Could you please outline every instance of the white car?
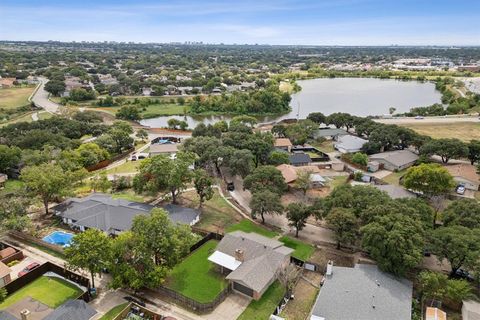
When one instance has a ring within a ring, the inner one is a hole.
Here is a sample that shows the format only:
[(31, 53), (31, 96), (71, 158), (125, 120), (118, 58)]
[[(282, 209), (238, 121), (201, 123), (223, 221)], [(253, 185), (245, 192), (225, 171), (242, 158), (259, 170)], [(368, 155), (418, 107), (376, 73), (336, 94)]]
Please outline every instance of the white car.
[(422, 116), (417, 115), (415, 118), (417, 120), (421, 120), (425, 118)]
[(466, 190), (465, 186), (463, 185), (459, 185), (458, 187), (457, 185), (456, 193), (462, 195), (464, 195)]

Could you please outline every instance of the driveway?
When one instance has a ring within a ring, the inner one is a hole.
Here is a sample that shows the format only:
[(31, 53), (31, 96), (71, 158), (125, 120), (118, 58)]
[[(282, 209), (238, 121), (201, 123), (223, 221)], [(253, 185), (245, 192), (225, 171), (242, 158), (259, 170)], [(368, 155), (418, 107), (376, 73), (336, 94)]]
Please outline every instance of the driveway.
[(43, 262), (39, 261), (38, 261), (31, 257), (28, 256), (15, 265), (10, 267), (11, 271), (11, 277), (12, 281), (18, 278), (18, 273), (24, 269), (25, 267), (34, 262), (41, 263)]
[(40, 85), (36, 92), (35, 93), (32, 98), (32, 102), (38, 107), (45, 109), (47, 112), (52, 113), (59, 113), (60, 109), (60, 105), (49, 100), (49, 94), (44, 88), (45, 85), (48, 81), (48, 79), (39, 76), (38, 80), (40, 81)]

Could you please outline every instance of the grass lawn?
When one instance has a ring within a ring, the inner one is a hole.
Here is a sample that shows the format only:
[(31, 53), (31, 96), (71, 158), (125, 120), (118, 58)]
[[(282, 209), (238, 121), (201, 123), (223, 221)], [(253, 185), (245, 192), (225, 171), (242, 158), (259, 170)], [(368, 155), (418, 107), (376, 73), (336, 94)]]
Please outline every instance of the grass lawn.
[(17, 87), (0, 89), (0, 108), (9, 109), (13, 109), (18, 107), (27, 105), (29, 104), (28, 99), (31, 94), (35, 88), (31, 86), (29, 87)]
[(419, 133), (425, 135), (438, 139), (439, 138), (457, 138), (463, 141), (469, 141), (475, 139), (480, 139), (480, 124), (472, 122), (456, 122), (452, 123), (417, 123), (399, 124), (399, 125), (410, 128)]
[(135, 202), (145, 202), (145, 200), (146, 200), (144, 196), (136, 194), (133, 190), (128, 190), (128, 189), (121, 192), (114, 193), (112, 194), (112, 198), (117, 199), (123, 199)]
[(346, 183), (348, 179), (348, 176), (336, 176), (334, 177), (329, 177), (330, 180), (329, 180), (327, 184), (332, 190), (339, 186), (340, 186)]
[(256, 301), (253, 300), (244, 311), (236, 320), (268, 320), (270, 315), (272, 314), (275, 308), (285, 294), (285, 288), (276, 280), (267, 290), (263, 295), (260, 300)]
[(111, 320), (113, 319), (128, 306), (129, 303), (128, 302), (116, 306), (111, 309), (102, 316), (99, 320)]
[(239, 230), (242, 231), (250, 233), (250, 232), (254, 232), (269, 238), (272, 238), (278, 235), (276, 232), (267, 229), (250, 221), (250, 220), (245, 219), (240, 222), (227, 228), (225, 232), (231, 232)]
[(7, 193), (13, 192), (19, 190), (23, 188), (25, 184), (20, 180), (10, 179), (5, 182), (5, 184), (4, 189), (1, 189), (0, 191)]
[(41, 277), (12, 294), (8, 296), (6, 300), (0, 305), (0, 309), (5, 308), (27, 297), (31, 297), (52, 308), (56, 308), (69, 299), (75, 299), (83, 292), (78, 287), (62, 279), (51, 277), (41, 276)]
[(397, 172), (393, 172), (389, 175), (381, 179), (389, 184), (390, 184), (398, 186), (400, 185), (399, 179), (406, 173), (406, 170), (404, 170)]
[(124, 163), (118, 166), (111, 169), (106, 170), (107, 175), (108, 174), (114, 174), (129, 173), (133, 173), (137, 172), (142, 160), (138, 160), (140, 161), (127, 161)]
[[(222, 232), (227, 228), (237, 223), (244, 218), (221, 197), (216, 189), (213, 196), (213, 198), (203, 204), (202, 212), (200, 217), (200, 221), (194, 226), (196, 227), (213, 232)], [(198, 194), (194, 191), (189, 191), (181, 194), (182, 199), (186, 199), (189, 203), (188, 205), (194, 207), (198, 207)]]
[(179, 264), (175, 266), (168, 276), (165, 282), (165, 286), (178, 292), (201, 303), (207, 303), (213, 301), (218, 295), (228, 284), (224, 277), (216, 270), (215, 266), (212, 262), (208, 261), (208, 257), (213, 253), (219, 241), (210, 240), (186, 258)]
[(307, 261), (313, 253), (315, 249), (312, 245), (303, 242), (299, 240), (294, 239), (287, 236), (283, 236), (278, 240), (285, 244), (285, 246), (291, 248), (295, 250), (292, 254), (292, 256), (298, 259), (305, 261)]
[[(191, 106), (185, 105), (180, 105), (173, 103), (162, 103), (160, 104), (152, 104), (147, 107), (146, 110), (141, 110), (141, 114), (143, 118), (153, 118), (159, 116), (182, 115), (189, 112)], [(91, 109), (98, 109), (106, 111), (114, 115), (120, 108), (118, 105), (113, 107), (94, 107)]]
[(323, 152), (327, 153), (334, 152), (335, 150), (333, 146), (334, 142), (331, 140), (326, 140), (320, 143), (313, 140), (314, 141), (309, 141), (309, 145), (310, 144), (318, 149)]

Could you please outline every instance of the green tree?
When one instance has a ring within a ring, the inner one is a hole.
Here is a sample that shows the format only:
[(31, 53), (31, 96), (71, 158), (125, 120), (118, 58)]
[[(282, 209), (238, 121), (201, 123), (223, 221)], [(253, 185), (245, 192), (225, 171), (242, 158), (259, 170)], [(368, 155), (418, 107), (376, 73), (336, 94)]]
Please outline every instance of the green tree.
[(461, 280), (449, 279), (447, 288), (446, 292), (446, 296), (449, 300), (453, 302), (459, 306), (461, 305), (462, 301), (471, 299), (475, 297), (472, 286), (465, 280)]
[(94, 143), (82, 143), (75, 151), (78, 155), (80, 163), (83, 167), (87, 167), (92, 166), (100, 162), (109, 158), (110, 156), (107, 150), (101, 148), (98, 144)]
[(141, 113), (137, 106), (133, 105), (125, 105), (127, 106), (122, 106), (117, 112), (115, 115), (117, 119), (129, 120), (136, 121), (141, 119)]
[(230, 170), (231, 175), (239, 175), (243, 178), (250, 174), (254, 166), (253, 161), (254, 157), (250, 150), (244, 149), (239, 150), (235, 150), (228, 160), (228, 166)]
[(99, 230), (95, 229), (89, 229), (84, 232), (75, 235), (72, 239), (70, 246), (65, 249), (65, 259), (67, 262), (67, 267), (75, 271), (82, 269), (87, 270), (90, 272), (92, 287), (95, 287), (95, 281), (94, 276), (101, 273), (103, 268), (107, 268), (110, 260), (110, 256), (111, 240), (106, 234)]
[(478, 261), (480, 247), (478, 230), (472, 230), (462, 226), (450, 226), (436, 229), (432, 235), (432, 251), (437, 255), (440, 260), (447, 259), (450, 263), (451, 267), (451, 271), (450, 275), (453, 276), (459, 268), (470, 261)]
[(273, 166), (261, 166), (256, 169), (244, 179), (244, 187), (254, 193), (258, 191), (267, 190), (276, 193), (280, 195), (286, 191), (288, 187), (281, 172)]
[(359, 231), (359, 226), (357, 218), (351, 210), (342, 208), (335, 208), (327, 215), (326, 220), (329, 228), (333, 230), (335, 234), (335, 238), (337, 242), (337, 249), (340, 249), (342, 244), (347, 245), (355, 244)]
[(319, 112), (313, 112), (315, 113), (311, 113), (307, 116), (307, 120), (308, 119), (318, 124), (321, 124), (326, 122), (326, 117), (323, 113)]
[(277, 166), (283, 164), (288, 164), (290, 163), (289, 154), (285, 152), (281, 151), (274, 150), (269, 154), (267, 162), (270, 166), (271, 165)]
[(8, 294), (7, 290), (3, 287), (1, 288), (0, 289), (0, 303), (3, 303), (6, 299), (8, 295)]
[(178, 129), (179, 126), (181, 121), (177, 119), (173, 118), (172, 118), (167, 121), (167, 123), (168, 127), (175, 130)]
[(194, 173), (193, 183), (197, 193), (199, 197), (199, 206), (202, 207), (203, 203), (211, 199), (214, 195), (214, 191), (212, 186), (213, 182), (212, 178), (208, 175), (206, 171), (202, 169), (197, 169)]
[(108, 180), (107, 173), (103, 172), (93, 177), (92, 178), (90, 182), (91, 188), (92, 188), (94, 192), (100, 191), (102, 192), (106, 192), (112, 187), (112, 183)]
[(168, 214), (164, 209), (156, 208), (151, 211), (150, 215), (139, 215), (135, 217), (132, 226), (132, 231), (139, 242), (146, 247), (147, 252), (151, 252), (151, 258), (157, 266), (172, 268), (184, 258), (190, 251), (190, 247), (197, 241), (197, 237), (191, 231), (190, 227), (184, 224), (176, 224), (171, 221)]
[(14, 167), (20, 163), (22, 152), (20, 148), (13, 146), (14, 147), (9, 147), (5, 145), (0, 144), (0, 173), (8, 173), (8, 170)]
[(368, 162), (368, 156), (365, 154), (360, 152), (356, 152), (352, 157), (352, 162), (360, 166), (367, 166)]
[(22, 231), (31, 225), (31, 221), (28, 215), (27, 209), (32, 203), (30, 197), (22, 190), (17, 192), (14, 194), (4, 194), (0, 193), (0, 236), (3, 232), (11, 230)]
[(419, 289), (421, 296), (422, 302), (429, 299), (443, 301), (447, 293), (448, 280), (447, 276), (441, 273), (429, 271), (422, 271), (418, 276)]
[(302, 170), (297, 174), (297, 178), (295, 181), (295, 187), (301, 190), (305, 197), (308, 190), (311, 186), (311, 178), (312, 172), (308, 170)]
[(460, 225), (469, 228), (480, 228), (480, 204), (474, 199), (463, 198), (465, 199), (456, 200), (450, 203), (450, 204), (442, 214), (444, 226)]
[(473, 165), (480, 160), (480, 141), (478, 140), (471, 140), (468, 145), (468, 159), (470, 160), (471, 164), (472, 165)]
[(136, 291), (142, 288), (154, 288), (159, 286), (164, 279), (167, 273), (167, 268), (163, 266), (154, 264), (153, 253), (148, 247), (147, 243), (130, 231), (119, 233), (119, 236), (112, 241), (112, 258), (108, 268), (112, 277), (110, 285), (113, 289), (120, 288), (131, 289)]
[(453, 158), (463, 158), (467, 157), (469, 153), (469, 149), (465, 143), (458, 139), (451, 138), (449, 139), (440, 139), (432, 140), (427, 142), (421, 147), (420, 152), (427, 155), (437, 155), (441, 157), (443, 163), (448, 163), (449, 160)]
[(171, 194), (172, 200), (173, 203), (177, 203), (177, 197), (180, 193), (192, 179), (192, 173), (189, 168), (193, 163), (195, 159), (194, 154), (187, 152), (178, 152), (175, 160), (173, 160), (164, 155), (155, 156), (144, 160), (140, 166), (140, 172), (135, 176), (133, 184), (135, 191), (140, 193), (146, 191), (152, 192), (167, 191)]
[(60, 94), (64, 92), (66, 87), (64, 81), (52, 80), (50, 80), (45, 84), (44, 89), (48, 92), (55, 96), (59, 96)]
[(252, 218), (256, 218), (257, 214), (261, 216), (263, 225), (265, 223), (265, 219), (264, 215), (269, 214), (271, 215), (276, 214), (281, 215), (283, 211), (283, 207), (281, 203), (280, 196), (276, 193), (272, 192), (268, 190), (261, 190), (253, 193), (250, 203), (251, 212)]
[(312, 208), (302, 203), (290, 203), (286, 208), (286, 216), (289, 222), (289, 226), (294, 227), (296, 231), (294, 236), (298, 238), (299, 233), (306, 225), (307, 218), (311, 216), (312, 212)]
[(390, 214), (389, 215), (377, 217), (373, 222), (361, 228), (361, 234), (363, 235), (362, 244), (363, 249), (367, 251), (372, 258), (376, 260), (380, 268), (388, 272), (398, 275), (403, 275), (409, 270), (419, 264), (423, 256), (424, 242), (424, 238), (423, 229), (420, 223), (405, 215)]
[(59, 165), (51, 163), (47, 163), (45, 164), (41, 164), (37, 166), (29, 166), (24, 168), (21, 172), (21, 177), (25, 184), (27, 189), (42, 200), (45, 209), (45, 213), (47, 216), (49, 212), (48, 207), (49, 203), (58, 197), (64, 196), (68, 194), (74, 182), (72, 179), (72, 173), (64, 171)]
[(246, 115), (239, 115), (241, 116), (236, 116), (231, 119), (230, 124), (234, 126), (238, 124), (241, 124), (250, 126), (252, 129), (257, 123), (257, 119), (254, 117)]
[(142, 140), (143, 141), (148, 139), (148, 132), (144, 129), (139, 129), (136, 134), (136, 136), (137, 138)]

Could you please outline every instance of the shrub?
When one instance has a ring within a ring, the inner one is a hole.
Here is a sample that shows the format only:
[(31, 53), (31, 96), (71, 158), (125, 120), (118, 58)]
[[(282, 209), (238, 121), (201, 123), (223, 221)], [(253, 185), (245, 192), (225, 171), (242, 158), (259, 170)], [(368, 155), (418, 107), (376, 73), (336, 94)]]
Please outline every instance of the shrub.
[(367, 155), (363, 153), (357, 152), (352, 156), (351, 161), (355, 164), (362, 166), (366, 166), (368, 163), (368, 157)]

